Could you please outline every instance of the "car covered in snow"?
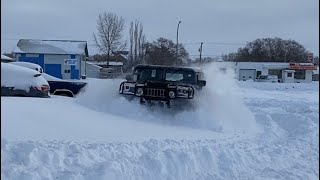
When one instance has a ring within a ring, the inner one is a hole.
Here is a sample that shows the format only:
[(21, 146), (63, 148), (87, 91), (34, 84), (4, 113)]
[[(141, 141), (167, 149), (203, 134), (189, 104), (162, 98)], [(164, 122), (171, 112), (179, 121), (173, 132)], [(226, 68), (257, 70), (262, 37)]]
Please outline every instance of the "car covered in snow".
[(181, 100), (188, 100), (193, 99), (206, 83), (204, 79), (204, 73), (200, 69), (185, 67), (176, 67), (156, 65), (136, 65), (133, 70), (133, 74), (127, 76), (125, 81), (120, 84), (119, 91), (120, 94), (132, 96), (140, 98), (140, 103), (144, 104), (146, 101), (149, 104), (155, 101), (163, 102), (166, 103), (167, 107), (171, 107), (171, 103), (174, 103)]
[(40, 65), (28, 62), (12, 62), (9, 64), (14, 64), (20, 66), (28, 68), (33, 69), (43, 74), (41, 75), (46, 79), (50, 86), (50, 93), (53, 95), (57, 95), (71, 97), (75, 97), (87, 84), (88, 83), (74, 80), (66, 80), (54, 77), (44, 72)]
[(276, 75), (259, 75), (256, 79), (255, 81), (258, 82), (268, 82), (277, 83), (278, 81), (278, 76)]
[(14, 64), (20, 66), (25, 67), (36, 70), (37, 71), (41, 73), (42, 73), (44, 72), (41, 66), (40, 65), (28, 62), (22, 62), (18, 61), (20, 62), (14, 61), (16, 62), (11, 62), (9, 63)]
[(1, 63), (1, 96), (11, 96), (34, 97), (50, 97), (49, 95), (50, 87), (48, 83), (42, 76), (38, 71), (8, 63)]

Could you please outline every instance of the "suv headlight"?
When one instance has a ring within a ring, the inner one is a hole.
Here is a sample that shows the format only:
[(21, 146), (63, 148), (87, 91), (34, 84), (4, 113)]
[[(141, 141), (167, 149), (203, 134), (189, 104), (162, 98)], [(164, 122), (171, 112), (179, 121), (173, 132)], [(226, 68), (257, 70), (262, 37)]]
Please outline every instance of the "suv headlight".
[(177, 89), (178, 94), (182, 94), (187, 95), (188, 93), (189, 90), (190, 92), (190, 88), (183, 87), (179, 87), (179, 85)]
[(143, 88), (138, 88), (136, 92), (137, 97), (138, 96), (142, 96), (143, 94)]

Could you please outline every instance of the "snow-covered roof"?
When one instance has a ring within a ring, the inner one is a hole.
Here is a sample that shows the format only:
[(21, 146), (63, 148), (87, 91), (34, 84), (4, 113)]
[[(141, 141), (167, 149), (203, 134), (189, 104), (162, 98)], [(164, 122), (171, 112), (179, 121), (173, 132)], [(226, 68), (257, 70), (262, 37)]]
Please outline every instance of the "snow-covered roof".
[(102, 67), (95, 64), (91, 62), (86, 61), (88, 62), (85, 63), (88, 64), (101, 69)]
[(13, 59), (9, 57), (2, 54), (1, 55), (1, 59), (4, 60), (10, 60), (15, 61)]
[(42, 40), (24, 39), (20, 39), (18, 43), (13, 52), (16, 53), (26, 53), (47, 54), (78, 54), (83, 55), (81, 54), (86, 54), (87, 50), (87, 42), (85, 41), (62, 40)]

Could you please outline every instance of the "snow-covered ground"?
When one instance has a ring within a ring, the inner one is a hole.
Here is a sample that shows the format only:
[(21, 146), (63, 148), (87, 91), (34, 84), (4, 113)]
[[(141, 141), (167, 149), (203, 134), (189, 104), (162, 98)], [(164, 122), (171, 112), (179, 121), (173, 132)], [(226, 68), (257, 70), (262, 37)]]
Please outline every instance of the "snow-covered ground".
[(259, 83), (234, 81), (232, 73), (217, 73), (216, 67), (210, 67), (206, 70), (207, 80), (207, 86), (204, 90), (203, 95), (196, 102), (199, 108), (191, 112), (174, 112), (167, 109), (151, 108), (140, 106), (137, 101), (129, 102), (118, 94), (118, 86), (121, 80), (109, 80), (87, 79), (88, 85), (85, 90), (75, 98), (54, 96), (48, 99), (32, 98), (1, 97), (1, 177), (5, 179), (319, 179), (319, 83), (297, 84)]

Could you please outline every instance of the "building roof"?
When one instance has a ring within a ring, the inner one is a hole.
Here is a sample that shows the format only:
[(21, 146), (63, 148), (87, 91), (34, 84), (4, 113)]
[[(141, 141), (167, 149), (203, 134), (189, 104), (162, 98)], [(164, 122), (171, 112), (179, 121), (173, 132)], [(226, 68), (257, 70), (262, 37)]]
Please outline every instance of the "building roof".
[(2, 54), (1, 55), (1, 59), (4, 60), (9, 60), (13, 61), (15, 60), (11, 58)]
[(46, 54), (68, 54), (81, 55), (86, 54), (84, 55), (88, 56), (87, 43), (86, 41), (62, 40), (42, 40), (24, 39), (20, 39), (15, 48), (13, 52), (14, 53), (25, 53)]
[(135, 66), (134, 69), (139, 68), (154, 68), (165, 69), (180, 70), (190, 70), (196, 72), (202, 72), (202, 68), (196, 67), (190, 67), (176, 66), (160, 65), (151, 65), (143, 64), (139, 64)]
[(94, 67), (99, 68), (101, 69), (102, 67), (95, 64), (91, 62), (86, 61), (86, 65), (87, 64), (94, 66)]
[[(123, 64), (123, 62), (121, 62), (109, 61), (109, 65), (112, 66), (122, 66)], [(107, 65), (107, 61), (89, 61), (92, 63), (96, 65)]]

